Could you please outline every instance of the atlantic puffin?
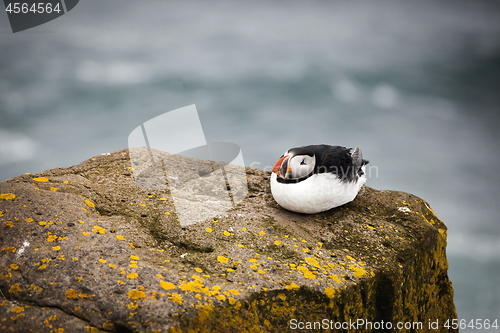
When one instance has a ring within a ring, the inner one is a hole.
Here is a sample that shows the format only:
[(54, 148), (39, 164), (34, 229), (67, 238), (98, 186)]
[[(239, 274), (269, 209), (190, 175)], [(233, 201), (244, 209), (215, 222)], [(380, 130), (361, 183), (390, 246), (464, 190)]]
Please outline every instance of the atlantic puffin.
[(312, 214), (326, 211), (353, 201), (366, 179), (365, 174), (365, 166), (369, 161), (363, 159), (361, 150), (358, 146), (352, 152), (352, 148), (322, 144), (305, 146), (290, 149), (285, 152), (273, 167), (271, 177), (271, 191), (274, 198), (279, 205), (288, 210), (300, 213)]

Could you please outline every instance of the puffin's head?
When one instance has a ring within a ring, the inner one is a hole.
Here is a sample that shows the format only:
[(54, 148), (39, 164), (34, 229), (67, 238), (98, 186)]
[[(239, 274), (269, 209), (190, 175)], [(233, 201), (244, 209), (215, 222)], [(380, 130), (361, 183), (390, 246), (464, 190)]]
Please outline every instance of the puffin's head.
[(308, 149), (302, 148), (292, 148), (284, 153), (284, 155), (277, 161), (272, 170), (277, 176), (287, 180), (299, 179), (308, 175), (313, 171), (316, 163), (316, 160), (314, 152)]

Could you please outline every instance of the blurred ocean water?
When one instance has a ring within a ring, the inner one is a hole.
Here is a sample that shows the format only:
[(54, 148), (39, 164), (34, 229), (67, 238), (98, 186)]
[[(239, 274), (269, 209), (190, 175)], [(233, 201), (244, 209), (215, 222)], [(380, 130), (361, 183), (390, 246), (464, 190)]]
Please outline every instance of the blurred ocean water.
[(12, 34), (5, 13), (0, 15), (0, 181), (25, 172), (37, 172), (54, 167), (69, 166), (95, 155), (126, 148), (128, 134), (140, 124), (163, 113), (191, 104), (196, 104), (207, 140), (234, 142), (241, 147), (246, 165), (269, 169), (286, 149), (296, 146), (321, 143), (361, 147), (370, 164), (368, 186), (409, 192), (424, 198), (448, 227), (448, 254), (458, 316), (465, 319), (500, 319), (500, 258), (499, 184), (500, 102), (500, 7), (495, 1), (460, 2), (343, 2), (255, 1), (247, 4), (224, 1), (205, 2), (108, 0), (81, 2), (69, 14), (34, 29)]

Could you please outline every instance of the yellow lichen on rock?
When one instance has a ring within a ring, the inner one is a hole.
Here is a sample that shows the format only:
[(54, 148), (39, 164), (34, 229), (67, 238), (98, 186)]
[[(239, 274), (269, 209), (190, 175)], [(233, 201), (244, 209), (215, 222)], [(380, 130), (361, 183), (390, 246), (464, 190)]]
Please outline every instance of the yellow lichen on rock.
[(331, 299), (333, 299), (335, 296), (335, 289), (331, 288), (332, 287), (329, 287), (325, 288), (325, 295), (326, 295)]
[(210, 296), (210, 292), (208, 288), (204, 287), (202, 282), (198, 279), (195, 280), (190, 282), (180, 284), (178, 288), (184, 291), (188, 291), (196, 293), (203, 293), (209, 296)]
[(11, 312), (15, 313), (19, 313), (24, 312), (24, 308), (19, 306), (16, 306), (12, 308), (11, 311)]
[(84, 200), (84, 201), (88, 206), (92, 208), (95, 207), (95, 204), (92, 202), (88, 200)]
[(167, 290), (174, 289), (176, 288), (175, 284), (169, 282), (161, 281), (160, 280), (160, 284), (163, 289)]
[(31, 180), (38, 182), (47, 182), (49, 181), (48, 178), (44, 177), (36, 177), (38, 178), (34, 178)]
[(15, 198), (16, 196), (12, 193), (7, 193), (3, 194), (0, 194), (0, 199), (9, 200), (11, 200)]
[(181, 295), (177, 293), (172, 293), (169, 297), (172, 301), (181, 305), (183, 304), (183, 300)]
[(102, 227), (98, 226), (94, 226), (92, 230), (94, 233), (105, 234), (105, 229)]
[(21, 291), (20, 287), (18, 283), (16, 283), (12, 285), (9, 290), (9, 293), (14, 294), (16, 294)]
[(349, 269), (350, 269), (354, 272), (353, 275), (353, 276), (357, 278), (361, 278), (367, 275), (367, 274), (366, 270), (361, 267), (354, 265), (349, 265)]
[(316, 259), (311, 257), (307, 257), (306, 256), (305, 261), (312, 266), (319, 268), (321, 268), (321, 267)]
[(127, 294), (129, 299), (134, 299), (134, 300), (138, 299), (146, 297), (145, 296), (145, 292), (140, 290), (135, 289), (131, 289)]
[(228, 262), (228, 258), (227, 258), (223, 256), (219, 256), (218, 255), (217, 260), (222, 263), (226, 263)]
[(47, 241), (50, 242), (55, 242), (53, 241), (57, 240), (58, 236), (54, 235), (50, 235), (47, 237)]
[(77, 291), (73, 289), (69, 289), (69, 290), (65, 292), (66, 297), (69, 299), (77, 299), (78, 295), (78, 292)]

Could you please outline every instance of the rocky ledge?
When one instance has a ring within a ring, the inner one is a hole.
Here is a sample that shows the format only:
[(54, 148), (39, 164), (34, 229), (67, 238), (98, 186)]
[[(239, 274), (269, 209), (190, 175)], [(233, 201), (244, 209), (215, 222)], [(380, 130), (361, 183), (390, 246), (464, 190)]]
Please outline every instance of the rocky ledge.
[[(353, 202), (321, 214), (303, 215), (284, 210), (275, 203), (269, 191), (269, 172), (247, 167), (248, 195), (236, 208), (192, 225), (181, 227), (169, 189), (150, 190), (136, 185), (128, 150), (122, 150), (105, 156), (97, 156), (72, 167), (52, 169), (38, 174), (21, 175), (0, 184), (0, 332), (199, 332), (294, 331), (299, 328), (314, 330), (320, 322), (322, 327), (344, 332), (377, 331), (377, 325), (393, 325), (394, 332), (398, 322), (406, 324), (399, 332), (430, 331), (428, 324), (439, 319), (440, 331), (444, 322), (457, 317), (453, 301), (453, 289), (447, 275), (446, 228), (425, 201), (413, 195), (395, 191), (379, 191), (365, 186)], [(362, 326), (362, 319), (374, 327), (346, 325), (355, 321)], [(421, 329), (406, 323), (422, 323)]]

